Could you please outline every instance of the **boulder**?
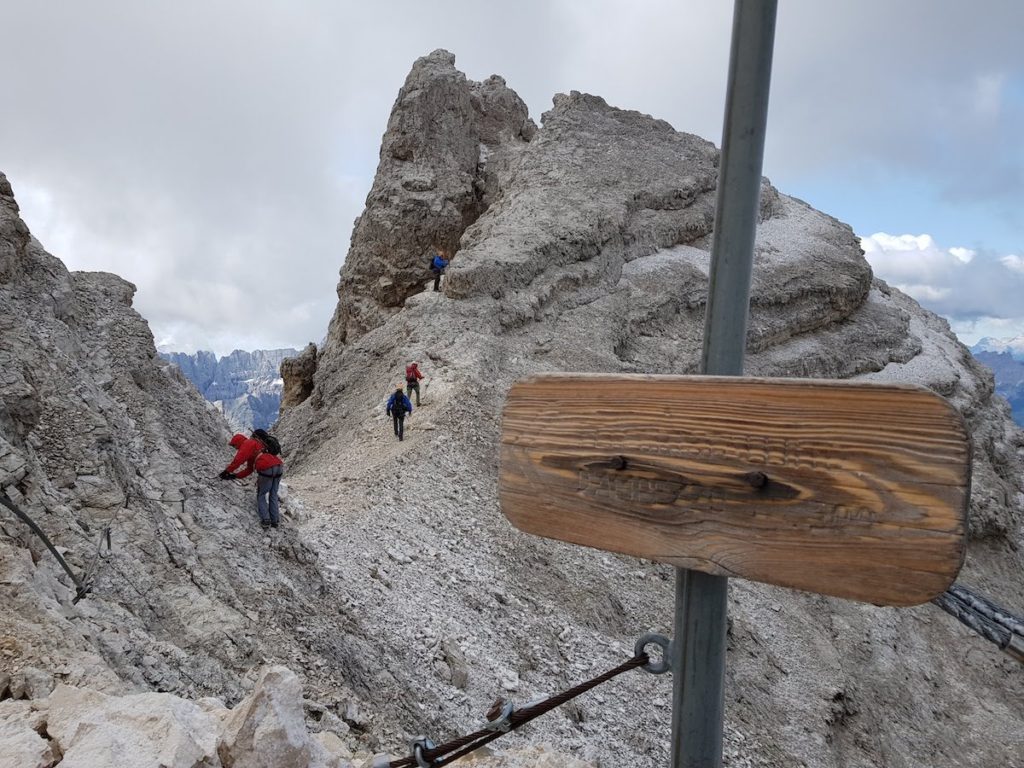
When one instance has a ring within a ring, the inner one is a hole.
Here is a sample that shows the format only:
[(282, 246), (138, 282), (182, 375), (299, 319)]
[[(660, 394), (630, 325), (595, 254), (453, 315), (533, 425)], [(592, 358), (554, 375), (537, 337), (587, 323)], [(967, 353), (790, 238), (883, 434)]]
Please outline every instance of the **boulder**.
[(8, 685), (9, 696), (13, 699), (39, 699), (47, 697), (56, 685), (52, 676), (44, 671), (34, 667), (25, 667), (11, 676)]
[(61, 764), (64, 768), (106, 768), (123, 763), (128, 755), (133, 768), (219, 768), (222, 764), (217, 752), (219, 722), (195, 704), (168, 694), (150, 693), (114, 697), (90, 690), (58, 685), (48, 700), (47, 732), (64, 754)]
[(340, 757), (331, 754), (307, 731), (303, 710), (302, 686), (297, 677), (284, 666), (271, 666), (262, 671), (251, 694), (238, 704), (225, 719), (219, 754), (225, 768), (341, 768)]
[(24, 723), (6, 721), (0, 717), (0, 768), (51, 768), (58, 763), (59, 753), (48, 740)]

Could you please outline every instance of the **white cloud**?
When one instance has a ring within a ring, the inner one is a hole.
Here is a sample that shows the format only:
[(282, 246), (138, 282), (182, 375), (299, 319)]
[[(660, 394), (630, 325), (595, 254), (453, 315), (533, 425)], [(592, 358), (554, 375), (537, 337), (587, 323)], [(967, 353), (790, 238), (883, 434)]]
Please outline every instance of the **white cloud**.
[(966, 248), (941, 246), (929, 235), (890, 235), (886, 233), (877, 233), (861, 239), (862, 248), (876, 275), (913, 297), (926, 307), (948, 318), (954, 330), (966, 343), (973, 343), (983, 336), (1021, 335), (1024, 330), (1024, 259), (1016, 255), (999, 256)]
[[(450, 0), (349, 4), (317, 0), (296, 3), (184, 0), (166, 4), (93, 0), (86, 4), (0, 3), (5, 58), (18, 70), (6, 83), (0, 133), (0, 169), (8, 174), (32, 230), (47, 248), (73, 268), (111, 270), (138, 285), (136, 304), (162, 339), (172, 333), (186, 350), (208, 338), (240, 339), (278, 334), (297, 346), (322, 335), (336, 300), (337, 275), (374, 172), (390, 108), (413, 59), (441, 46), (457, 53), (457, 66), (475, 80), (502, 73), (539, 119), (555, 92), (577, 89), (600, 94), (617, 106), (647, 112), (717, 142), (720, 138), (732, 8), (719, 0), (624, 2), (617, 0), (528, 0), (507, 4)], [(1005, 0), (981, 13), (971, 5), (915, 0), (887, 4), (881, 26), (878, 3), (794, 0), (780, 4), (765, 169), (773, 177), (828, 179), (833, 188), (860, 182), (880, 168), (907, 175), (916, 185), (1018, 213), (1024, 182), (1020, 139), (1024, 121), (1012, 98), (1024, 71), (1023, 4)], [(946, 255), (972, 264), (983, 257), (952, 249)], [(282, 309), (269, 322), (262, 307), (267, 302)], [(907, 284), (934, 285), (908, 274)]]
[[(1012, 254), (1001, 257), (1000, 261), (1006, 268), (1017, 272), (1024, 273), (1024, 257)], [(1022, 297), (1022, 302), (1024, 302), (1024, 297)]]
[(897, 286), (899, 289), (923, 303), (932, 303), (949, 297), (952, 291), (948, 288), (942, 288), (924, 284), (905, 284)]
[(959, 247), (953, 247), (948, 250), (952, 255), (964, 263), (970, 263), (976, 255), (976, 252), (970, 249)]

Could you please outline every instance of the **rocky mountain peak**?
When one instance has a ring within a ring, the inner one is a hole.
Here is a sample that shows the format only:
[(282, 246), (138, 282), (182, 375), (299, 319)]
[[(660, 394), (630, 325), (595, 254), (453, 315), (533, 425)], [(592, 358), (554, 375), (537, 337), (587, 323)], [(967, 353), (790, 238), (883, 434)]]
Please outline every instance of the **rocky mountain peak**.
[[(130, 306), (132, 287), (112, 276), (70, 273), (31, 238), (5, 185), (0, 190), (0, 487), (39, 521), (75, 569), (93, 579), (93, 593), (75, 606), (65, 578), (18, 521), (0, 516), (0, 695), (0, 740), (17, 738), (42, 755), (76, 742), (59, 724), (98, 704), (100, 737), (144, 696), (149, 713), (194, 724), (190, 765), (226, 765), (257, 753), (281, 768), (344, 762), (320, 748), (339, 739), (404, 754), (412, 733), (443, 738), (476, 730), (498, 691), (527, 700), (576, 684), (624, 661), (641, 631), (671, 628), (674, 574), (666, 566), (531, 537), (513, 530), (497, 506), (498, 443), (504, 394), (518, 378), (548, 371), (694, 373), (699, 361), (713, 221), (717, 152), (709, 142), (581, 92), (559, 96), (537, 130), (514, 92), (498, 77), (475, 84), (455, 69), (452, 55), (438, 50), (416, 62), (395, 104), (365, 211), (356, 224), (327, 341), (283, 365), (294, 397), (277, 430), (286, 448), (287, 500), (282, 530), (257, 533), (250, 488), (215, 479), (228, 457), (226, 431), (176, 369), (158, 358), (147, 326)], [(881, 765), (1013, 765), (1024, 747), (1024, 697), (1001, 653), (929, 607), (887, 609), (736, 580), (730, 582), (725, 751), (735, 765), (822, 767)], [(919, 383), (945, 396), (963, 416), (973, 438), (970, 546), (962, 579), (1022, 613), (1024, 441), (985, 372), (937, 317), (873, 277), (850, 228), (763, 181), (746, 367), (749, 374)], [(669, 681), (635, 672), (529, 725), (520, 758), (495, 757), (491, 765), (626, 765), (644, 768), (667, 764)], [(419, 360), (426, 378), (402, 443), (392, 433), (383, 405), (410, 360)], [(436, 240), (456, 252), (441, 293), (425, 290), (428, 248)], [(301, 729), (312, 725), (336, 735), (310, 745)], [(186, 704), (151, 691), (223, 698)], [(270, 749), (294, 749), (287, 763)], [(276, 663), (302, 672), (294, 681)]]
[[(354, 232), (331, 333), (319, 355), (310, 396), (284, 413), (279, 429), (289, 443), (303, 445), (294, 458), (296, 487), (336, 511), (312, 526), (331, 547), (330, 561), (345, 573), (389, 656), (406, 659), (409, 670), (437, 669), (428, 687), (442, 711), (459, 718), (455, 677), (477, 710), (487, 709), (496, 680), (509, 689), (549, 690), (551, 674), (578, 680), (588, 662), (612, 662), (611, 649), (630, 647), (638, 627), (665, 627), (673, 613), (670, 569), (524, 536), (511, 529), (498, 510), (496, 487), (501, 410), (507, 389), (519, 378), (549, 371), (696, 373), (700, 358), (716, 191), (718, 152), (712, 144), (653, 117), (611, 106), (597, 96), (574, 92), (558, 96), (534, 135), (501, 141), (482, 167), (485, 197), (472, 197), (468, 160), (480, 135), (462, 82), (445, 58), (416, 65), (394, 108), (373, 189)], [(964, 734), (1018, 732), (1024, 723), (1007, 709), (994, 718), (989, 703), (1024, 704), (1006, 682), (996, 655), (986, 665), (962, 663), (964, 637), (959, 628), (920, 609), (889, 611), (736, 581), (731, 582), (727, 750), (740, 764), (787, 765), (915, 764), (923, 753), (938, 767), (1009, 758), (1014, 748)], [(939, 318), (873, 276), (852, 228), (763, 182), (745, 370), (751, 375), (920, 383), (945, 396), (964, 416), (974, 439), (971, 545), (963, 578), (1020, 609), (1024, 442), (985, 372)], [(635, 702), (628, 724), (602, 707), (589, 708), (571, 725), (538, 721), (533, 739), (551, 740), (594, 763), (643, 766), (666, 764), (666, 716), (647, 681), (625, 678), (615, 700)], [(426, 264), (390, 255), (397, 238), (410, 232), (447, 233), (459, 243), (439, 294), (426, 289)], [(399, 444), (384, 419), (383, 404), (408, 360), (420, 360), (430, 383)], [(401, 132), (415, 103), (409, 82), (416, 82), (451, 133), (421, 145)], [(463, 184), (419, 193), (402, 186), (420, 161), (434, 168), (461, 168)], [(379, 552), (369, 584), (350, 563), (365, 552)], [(423, 674), (397, 672), (393, 695), (422, 684)], [(404, 618), (410, 610), (430, 613), (429, 629), (410, 628)], [(383, 303), (375, 286), (402, 286), (403, 299)], [(417, 148), (398, 159), (388, 153), (393, 146)], [(935, 723), (940, 710), (960, 725)]]
[(328, 334), (337, 345), (353, 340), (378, 325), (400, 308), (408, 296), (422, 289), (429, 278), (427, 263), (434, 246), (454, 250), (467, 226), (477, 219), (488, 206), (493, 193), (495, 168), (504, 165), (506, 156), (530, 140), (536, 130), (521, 99), (498, 76), (476, 84), (454, 68), (454, 55), (439, 49), (416, 61), (397, 97), (381, 147), (379, 167), (363, 213), (355, 223), (351, 245), (338, 286), (339, 303)]

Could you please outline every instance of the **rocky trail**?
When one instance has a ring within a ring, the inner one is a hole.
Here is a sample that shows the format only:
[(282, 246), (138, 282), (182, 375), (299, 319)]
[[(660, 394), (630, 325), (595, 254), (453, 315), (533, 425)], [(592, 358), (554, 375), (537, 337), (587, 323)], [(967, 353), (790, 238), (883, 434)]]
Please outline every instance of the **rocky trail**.
[[(444, 50), (416, 61), (391, 113), (377, 173), (340, 276), (338, 306), (324, 345), (283, 363), (284, 410), (276, 428), (288, 464), (282, 529), (261, 532), (252, 513), (251, 485), (213, 479), (228, 457), (226, 424), (155, 350), (146, 322), (131, 309), (132, 286), (111, 275), (70, 273), (27, 232), (6, 179), (0, 181), (0, 486), (40, 522), (76, 569), (89, 567), (99, 533), (112, 521), (114, 545), (89, 598), (72, 606), (67, 582), (36, 541), (8, 516), (0, 519), (0, 741), (21, 767), (118, 765), (115, 751), (134, 744), (140, 766), (367, 766), (377, 750), (405, 756), (409, 739), (423, 733), (439, 741), (475, 730), (497, 695), (523, 702), (570, 687), (625, 660), (641, 632), (670, 630), (674, 571), (666, 566), (530, 537), (513, 529), (497, 507), (498, 438), (505, 393), (519, 377), (551, 371), (694, 373), (699, 359), (719, 152), (709, 142), (584, 93), (559, 94), (538, 127), (501, 77), (469, 81)], [(727, 766), (810, 767), (1018, 765), (1024, 750), (1024, 690), (1017, 665), (930, 605), (892, 610), (735, 580), (730, 583), (725, 750)], [(974, 442), (970, 548), (961, 581), (1024, 613), (1024, 440), (984, 370), (938, 318), (874, 277), (850, 228), (763, 182), (746, 368), (749, 374), (920, 383), (945, 396), (964, 417)], [(470, 766), (652, 767), (666, 764), (672, 686), (668, 679), (633, 671), (506, 737)], [(397, 441), (384, 402), (414, 358), (431, 381)], [(426, 257), (433, 241), (456, 250), (440, 293), (427, 290)], [(168, 736), (162, 743), (126, 713), (148, 708)], [(175, 499), (184, 490), (187, 504), (122, 504), (126, 494)]]

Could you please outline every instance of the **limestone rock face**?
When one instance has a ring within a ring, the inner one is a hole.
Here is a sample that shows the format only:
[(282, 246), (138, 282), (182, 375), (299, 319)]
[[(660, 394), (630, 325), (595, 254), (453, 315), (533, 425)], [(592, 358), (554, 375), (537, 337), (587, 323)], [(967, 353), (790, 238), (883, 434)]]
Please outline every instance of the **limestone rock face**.
[(280, 407), (281, 411), (304, 402), (312, 393), (317, 364), (317, 348), (315, 344), (310, 343), (301, 353), (294, 357), (287, 357), (280, 363), (280, 373), (283, 380), (283, 388)]
[(417, 61), (399, 93), (383, 141), (377, 175), (367, 199), (367, 209), (355, 224), (352, 241), (338, 287), (339, 303), (330, 327), (328, 349), (355, 338), (380, 324), (431, 278), (427, 266), (433, 243), (453, 250), (466, 227), (478, 218), (488, 205), (494, 168), (503, 166), (507, 155), (526, 143), (536, 130), (522, 101), (498, 76), (478, 84), (454, 68), (454, 55), (439, 49)]
[[(291, 487), (313, 513), (309, 530), (325, 544), (324, 565), (343, 579), (360, 613), (349, 631), (377, 643), (388, 670), (367, 680), (367, 690), (408, 733), (466, 732), (466, 711), (485, 713), (497, 690), (521, 691), (524, 698), (562, 690), (620, 662), (642, 631), (671, 629), (673, 572), (667, 567), (528, 537), (510, 529), (497, 505), (498, 440), (504, 395), (515, 379), (547, 371), (696, 373), (700, 361), (719, 157), (713, 145), (649, 116), (616, 108), (594, 95), (560, 94), (527, 142), (522, 130), (488, 156), (483, 198), (471, 197), (473, 146), (481, 135), (468, 85), (446, 56), (436, 53), (417, 62), (394, 107), (373, 189), (353, 234), (334, 319), (308, 399), (284, 413), (279, 429), (287, 443), (304, 442), (292, 468)], [(968, 765), (1013, 763), (1024, 750), (1024, 693), (1010, 681), (1012, 663), (932, 607), (884, 609), (732, 580), (727, 675), (726, 757), (735, 766)], [(746, 368), (751, 375), (840, 378), (923, 384), (947, 398), (964, 416), (974, 441), (970, 547), (962, 580), (1023, 613), (1024, 442), (986, 372), (938, 318), (874, 277), (850, 227), (773, 188), (766, 180), (762, 185)], [(529, 726), (526, 738), (592, 764), (644, 767), (666, 765), (671, 685), (637, 672)], [(383, 415), (383, 403), (406, 361), (419, 359), (430, 383), (399, 444)], [(414, 278), (428, 240), (441, 232), (459, 240), (442, 292), (421, 291), (426, 277)], [(452, 187), (415, 191), (420, 168), (445, 168)], [(428, 124), (419, 116), (426, 105), (439, 117)], [(470, 672), (455, 680), (453, 656)]]
[(542, 746), (537, 746), (524, 749), (510, 751), (495, 755), (475, 755), (467, 757), (464, 761), (465, 768), (593, 768), (593, 764), (584, 762)]
[(55, 749), (54, 745), (40, 734), (40, 730), (45, 731), (45, 719), (38, 719), (27, 705), (19, 708), (12, 707), (13, 702), (0, 702), (0, 764), (0, 768), (52, 768), (58, 761), (60, 754), (59, 749)]
[(322, 740), (333, 745), (337, 752), (349, 752), (340, 737), (327, 731), (311, 735), (304, 721), (302, 687), (297, 677), (286, 668), (280, 666), (263, 669), (252, 692), (231, 711), (208, 698), (196, 704), (165, 692), (112, 696), (90, 689), (59, 685), (47, 698), (32, 702), (0, 702), (0, 767), (5, 768), (50, 768), (58, 763), (69, 768), (109, 768), (123, 765), (144, 768), (348, 768), (349, 764), (320, 745)]
[[(297, 507), (284, 503), (283, 526), (271, 535), (260, 530), (250, 483), (219, 481), (216, 475), (232, 457), (226, 427), (176, 367), (158, 357), (148, 325), (131, 307), (134, 286), (109, 273), (71, 273), (28, 234), (6, 178), (0, 175), (0, 490), (39, 524), (81, 580), (92, 584), (89, 596), (73, 605), (73, 585), (41, 542), (5, 508), (0, 508), (0, 698), (40, 700), (58, 683), (118, 694), (156, 689), (196, 697), (214, 695), (233, 705), (252, 683), (253, 670), (266, 654), (301, 668), (315, 646), (319, 665), (306, 677), (313, 695), (322, 690), (347, 700), (342, 671), (352, 654), (338, 628), (339, 595), (325, 579), (314, 552), (294, 527)], [(322, 619), (314, 606), (322, 600), (331, 613)]]
[(262, 673), (253, 692), (225, 718), (220, 754), (225, 768), (336, 768), (340, 762), (331, 756), (306, 730), (302, 704), (302, 687), (297, 677), (285, 667), (270, 667)]
[(191, 702), (167, 694), (149, 693), (119, 697), (61, 685), (56, 689), (47, 702), (46, 731), (63, 753), (61, 765), (70, 768), (93, 768), (116, 765), (130, 757), (131, 764), (140, 768), (219, 768), (221, 763), (217, 755), (218, 730), (216, 720)]

